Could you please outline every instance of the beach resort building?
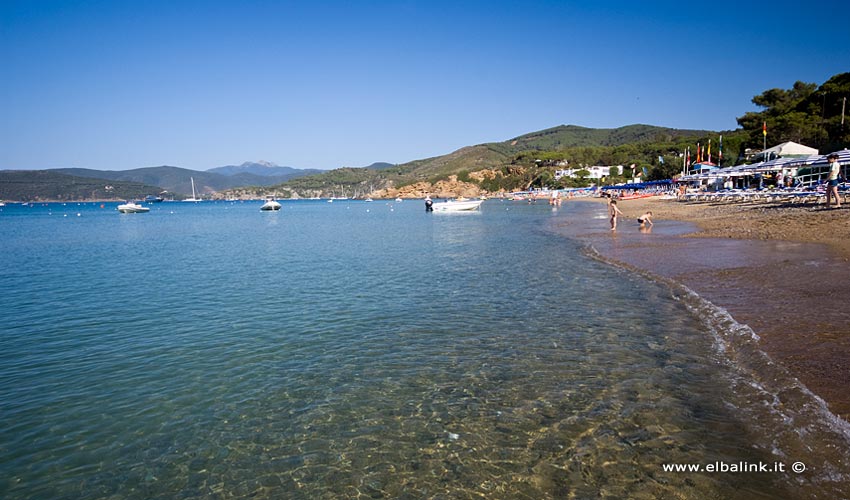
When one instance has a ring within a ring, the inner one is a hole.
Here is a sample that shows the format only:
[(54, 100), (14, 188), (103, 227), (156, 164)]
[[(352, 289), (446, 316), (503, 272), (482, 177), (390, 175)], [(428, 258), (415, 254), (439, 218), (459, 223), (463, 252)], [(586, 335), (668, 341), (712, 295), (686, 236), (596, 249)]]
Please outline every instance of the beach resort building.
[(778, 158), (802, 158), (820, 154), (819, 150), (792, 141), (788, 141), (761, 151), (757, 151), (749, 150), (745, 151), (745, 156), (747, 160), (756, 161), (766, 161)]

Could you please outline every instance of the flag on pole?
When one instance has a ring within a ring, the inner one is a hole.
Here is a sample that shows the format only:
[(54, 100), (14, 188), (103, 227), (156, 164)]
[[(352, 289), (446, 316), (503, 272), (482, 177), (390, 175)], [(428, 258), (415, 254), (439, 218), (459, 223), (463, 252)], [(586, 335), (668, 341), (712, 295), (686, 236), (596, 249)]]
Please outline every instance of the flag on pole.
[(722, 160), (722, 136), (721, 134), (719, 138), (718, 155), (718, 166), (719, 166)]
[(763, 135), (766, 137), (767, 134), (766, 121), (763, 121)]
[(707, 153), (707, 160), (710, 164), (711, 160), (711, 139), (709, 139)]

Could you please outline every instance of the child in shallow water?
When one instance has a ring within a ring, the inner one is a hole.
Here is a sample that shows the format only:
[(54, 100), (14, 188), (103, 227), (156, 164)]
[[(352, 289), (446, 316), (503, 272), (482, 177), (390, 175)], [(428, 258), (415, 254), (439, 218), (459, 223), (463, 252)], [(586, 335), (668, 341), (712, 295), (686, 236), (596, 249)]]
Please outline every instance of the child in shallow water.
[(637, 219), (641, 227), (643, 227), (648, 223), (652, 227), (653, 223), (651, 219), (652, 215), (652, 211), (648, 211), (642, 215)]
[(616, 199), (611, 199), (609, 206), (609, 211), (611, 226), (612, 231), (616, 230), (617, 223), (617, 219), (618, 215), (624, 215), (617, 206), (617, 202)]

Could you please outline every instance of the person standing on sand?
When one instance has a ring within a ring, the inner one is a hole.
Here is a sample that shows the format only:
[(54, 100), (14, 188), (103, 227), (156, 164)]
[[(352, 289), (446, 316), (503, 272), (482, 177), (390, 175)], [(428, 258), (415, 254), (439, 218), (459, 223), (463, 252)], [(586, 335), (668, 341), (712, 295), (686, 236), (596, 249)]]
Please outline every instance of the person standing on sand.
[(830, 169), (827, 179), (826, 206), (828, 209), (830, 205), (830, 198), (832, 195), (835, 199), (835, 208), (840, 208), (840, 200), (838, 192), (840, 165), (838, 162), (838, 155), (835, 153), (831, 153), (826, 157), (829, 163)]
[(618, 215), (624, 215), (617, 206), (617, 202), (616, 199), (611, 199), (609, 205), (609, 211), (611, 226), (612, 231), (616, 230), (617, 223), (617, 219)]

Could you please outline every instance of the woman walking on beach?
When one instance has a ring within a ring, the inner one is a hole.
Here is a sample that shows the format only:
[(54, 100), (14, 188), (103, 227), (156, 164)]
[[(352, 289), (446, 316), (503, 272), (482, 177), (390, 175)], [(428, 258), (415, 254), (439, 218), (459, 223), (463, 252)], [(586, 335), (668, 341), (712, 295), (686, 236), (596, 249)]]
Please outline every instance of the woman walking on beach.
[(611, 199), (609, 205), (609, 211), (611, 226), (612, 231), (616, 230), (617, 223), (617, 219), (618, 215), (624, 215), (617, 206), (617, 202), (616, 199)]
[(840, 208), (840, 200), (838, 192), (840, 165), (837, 160), (839, 156), (835, 153), (832, 153), (827, 156), (830, 168), (829, 174), (827, 179), (826, 204), (828, 209), (830, 205), (830, 198), (831, 196), (835, 198), (835, 208)]

